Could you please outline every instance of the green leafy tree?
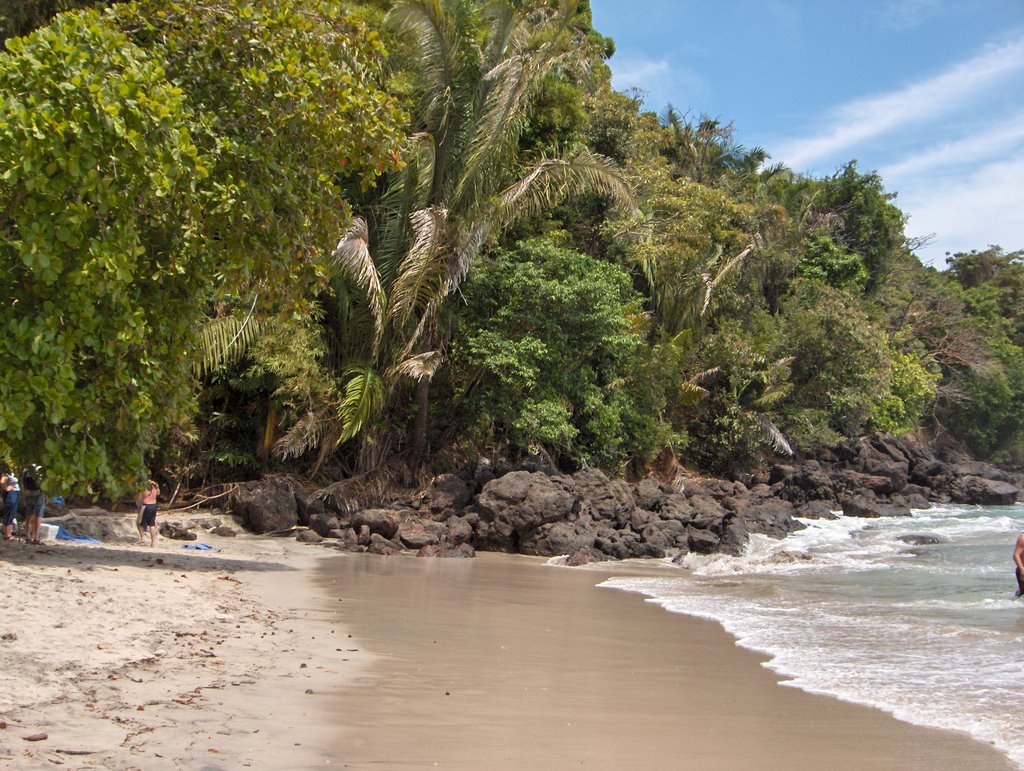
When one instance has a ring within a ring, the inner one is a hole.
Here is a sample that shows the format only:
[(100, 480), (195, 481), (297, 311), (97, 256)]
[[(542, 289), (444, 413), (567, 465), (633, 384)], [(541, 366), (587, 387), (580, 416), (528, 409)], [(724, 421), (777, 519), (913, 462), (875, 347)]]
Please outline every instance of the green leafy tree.
[(882, 285), (895, 266), (904, 262), (908, 256), (907, 241), (904, 232), (905, 215), (892, 203), (896, 196), (885, 191), (881, 177), (876, 173), (861, 174), (857, 171), (856, 162), (850, 162), (841, 171), (817, 184), (810, 211), (810, 224), (830, 227), (832, 240), (841, 247), (859, 256), (867, 273), (866, 291), (873, 292)]
[(189, 364), (181, 343), (188, 338), (193, 315), (188, 308), (213, 273), (199, 245), (196, 185), (207, 173), (188, 129), (192, 117), (182, 91), (168, 82), (161, 64), (94, 12), (60, 16), (51, 26), (8, 42), (9, 52), (0, 57), (0, 354), (7, 365), (0, 387), (0, 453), (20, 462), (41, 461), (54, 488), (81, 491), (98, 486), (115, 491), (143, 472), (144, 456), (156, 432), (186, 417), (192, 404)]
[[(778, 347), (793, 359), (791, 374), (794, 393), (781, 418), (782, 427), (803, 445), (800, 429), (814, 428), (818, 438), (828, 437), (830, 431), (842, 436), (855, 436), (868, 429), (875, 405), (890, 395), (890, 356), (886, 332), (878, 326), (864, 310), (855, 296), (814, 281), (797, 279), (780, 313)], [(787, 413), (795, 419), (787, 421)]]
[(452, 356), (452, 384), (458, 411), (450, 416), (464, 441), (478, 452), (522, 454), (543, 449), (568, 464), (590, 463), (619, 466), (633, 450), (639, 418), (630, 382), (633, 359), (642, 341), (635, 317), (639, 299), (632, 289), (628, 275), (618, 267), (542, 241), (531, 241), (479, 261), (464, 289), (467, 305), (460, 315), (460, 330)]
[(194, 329), (211, 302), (225, 295), (257, 292), (278, 302), (300, 298), (323, 281), (322, 259), (351, 220), (341, 192), (346, 179), (369, 184), (397, 161), (399, 109), (375, 84), (380, 74), (380, 44), (331, 5), (224, 2), (182, 4), (155, 2), (119, 6), (101, 17), (93, 11), (61, 15), (47, 28), (11, 41), (0, 72), (0, 255), (4, 275), (3, 354), (20, 365), (18, 374), (0, 385), (3, 454), (48, 464), (51, 481), (68, 489), (120, 491), (144, 474), (144, 461), (163, 433), (188, 418), (194, 404)]
[(950, 362), (948, 377), (960, 387), (946, 401), (941, 417), (945, 425), (964, 440), (972, 451), (980, 456), (1019, 464), (1024, 457), (1024, 252), (1007, 253), (995, 246), (980, 252), (958, 253), (949, 259), (949, 290), (957, 294), (962, 303), (962, 313), (952, 317), (975, 330), (974, 357), (982, 357), (981, 366), (967, 366), (968, 362)]
[(838, 245), (827, 232), (818, 229), (804, 237), (803, 252), (795, 271), (795, 275), (805, 278), (819, 281), (836, 288), (863, 288), (869, 277), (860, 256)]

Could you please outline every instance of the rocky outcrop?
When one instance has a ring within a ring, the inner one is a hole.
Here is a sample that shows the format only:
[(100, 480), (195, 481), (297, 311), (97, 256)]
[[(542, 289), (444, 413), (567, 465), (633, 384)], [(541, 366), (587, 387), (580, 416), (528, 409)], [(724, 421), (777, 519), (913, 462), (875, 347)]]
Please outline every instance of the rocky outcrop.
[(361, 509), (348, 501), (301, 495), (285, 480), (269, 480), (240, 487), (231, 502), (249, 529), (265, 532), (291, 527), (297, 522), (308, 525), (309, 539), (323, 538), (339, 548), (388, 555), (411, 550), (424, 557), (472, 557), (478, 549), (544, 556), (567, 555), (567, 565), (609, 559), (679, 557), (686, 554), (743, 554), (752, 533), (779, 539), (806, 526), (799, 519), (834, 518), (840, 509), (845, 516), (870, 517), (906, 516), (935, 502), (1000, 505), (1023, 499), (1024, 477), (947, 452), (941, 454), (910, 440), (879, 434), (823, 451), (816, 457), (773, 466), (761, 472), (725, 480), (688, 476), (671, 486), (652, 478), (629, 484), (591, 468), (564, 475), (538, 457), (516, 464), (481, 460), (467, 475), (441, 474), (418, 496), (382, 507)]
[(285, 530), (296, 526), (299, 522), (297, 497), (291, 484), (285, 480), (271, 477), (265, 479), (238, 485), (229, 498), (230, 509), (241, 517), (243, 525), (253, 533), (267, 533)]

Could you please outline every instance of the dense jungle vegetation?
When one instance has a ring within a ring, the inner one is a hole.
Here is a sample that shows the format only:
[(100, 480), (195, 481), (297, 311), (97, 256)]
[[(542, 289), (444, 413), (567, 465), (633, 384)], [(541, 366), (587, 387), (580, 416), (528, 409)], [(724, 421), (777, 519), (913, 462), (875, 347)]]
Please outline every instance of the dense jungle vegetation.
[(318, 0), (140, 0), (134, 3), (30, 0), (0, 5), (6, 50), (0, 60), (0, 461), (44, 464), (51, 489), (111, 495), (133, 487), (150, 470), (193, 487), (283, 469), (321, 479), (415, 479), (485, 457), (543, 454), (566, 469), (589, 465), (638, 476), (680, 464), (721, 474), (874, 431), (944, 434), (981, 458), (1024, 463), (1024, 254), (992, 246), (950, 256), (944, 272), (921, 264), (904, 232), (904, 216), (881, 177), (851, 161), (831, 176), (810, 179), (770, 161), (770, 150), (738, 145), (732, 124), (691, 109), (644, 112), (639, 95), (613, 91), (607, 62), (615, 43), (593, 29), (587, 0), (368, 0), (343, 4)]

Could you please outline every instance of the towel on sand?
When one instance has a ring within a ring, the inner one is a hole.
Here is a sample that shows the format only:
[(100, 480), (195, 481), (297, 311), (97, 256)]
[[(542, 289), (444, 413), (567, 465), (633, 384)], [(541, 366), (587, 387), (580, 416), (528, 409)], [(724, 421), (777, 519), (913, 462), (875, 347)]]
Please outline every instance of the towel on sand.
[(60, 540), (84, 543), (94, 543), (98, 544), (102, 541), (87, 536), (71, 534), (72, 533), (67, 532), (63, 526), (58, 526), (57, 539)]

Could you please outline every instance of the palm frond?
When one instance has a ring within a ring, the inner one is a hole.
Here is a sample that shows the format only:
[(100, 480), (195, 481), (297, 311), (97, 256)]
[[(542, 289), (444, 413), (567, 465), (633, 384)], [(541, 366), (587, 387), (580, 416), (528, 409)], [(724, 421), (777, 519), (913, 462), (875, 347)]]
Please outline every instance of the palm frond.
[(301, 416), (274, 445), (274, 452), (277, 457), (285, 460), (291, 457), (299, 457), (309, 451), (322, 446), (324, 438), (330, 429), (332, 420), (316, 410), (311, 409)]
[(199, 349), (199, 358), (194, 364), (194, 372), (200, 377), (208, 375), (221, 366), (238, 362), (267, 327), (269, 321), (254, 314), (255, 299), (252, 308), (244, 317), (229, 315), (210, 319), (201, 325), (198, 331)]
[(542, 160), (518, 181), (506, 189), (499, 197), (495, 226), (508, 226), (525, 217), (535, 216), (552, 207), (568, 196), (585, 192), (589, 192), (608, 197), (618, 204), (630, 206), (634, 204), (634, 196), (620, 169), (607, 157), (585, 151), (570, 159), (552, 158)]
[(343, 428), (336, 443), (344, 442), (360, 433), (380, 412), (384, 405), (385, 397), (385, 389), (381, 376), (366, 364), (350, 364), (345, 369), (343, 375), (349, 379), (345, 386), (345, 394), (339, 409)]
[(342, 271), (364, 292), (373, 317), (375, 333), (375, 341), (379, 341), (383, 334), (385, 293), (381, 284), (380, 277), (369, 250), (369, 235), (366, 220), (357, 216), (349, 230), (339, 242), (334, 251), (334, 257)]
[(448, 5), (436, 0), (399, 0), (386, 17), (386, 23), (397, 31), (407, 33), (415, 43), (410, 49), (417, 56), (413, 66), (422, 86), (423, 104), (421, 109), (432, 132), (437, 135), (449, 124), (457, 107), (452, 86), (460, 76), (458, 15), (449, 12)]
[(679, 385), (677, 396), (682, 406), (687, 407), (693, 406), (708, 396), (708, 390), (692, 381), (685, 381)]
[(761, 441), (775, 453), (790, 456), (794, 454), (790, 444), (782, 433), (771, 420), (764, 416), (756, 416), (761, 433)]
[(535, 79), (536, 62), (527, 57), (518, 56), (505, 59), (494, 66), (485, 76), (483, 82), (486, 88), (474, 125), (474, 131), (464, 165), (453, 193), (453, 209), (462, 199), (477, 200), (496, 177), (492, 168), (506, 161), (515, 147), (521, 133), (525, 107)]
[(413, 242), (400, 266), (393, 285), (388, 316), (393, 326), (400, 328), (404, 326), (416, 309), (426, 307), (437, 294), (441, 287), (441, 267), (439, 258), (446, 234), (447, 210), (439, 207), (432, 207), (414, 213), (411, 219), (414, 236)]
[(760, 244), (759, 238), (755, 237), (746, 247), (726, 262), (725, 264), (718, 267), (711, 282), (711, 287), (716, 288), (731, 277), (744, 261)]
[(408, 377), (418, 381), (431, 379), (443, 362), (444, 358), (440, 351), (429, 351), (407, 358), (392, 368), (390, 375)]
[(719, 366), (715, 366), (704, 370), (691, 376), (690, 381), (700, 385), (713, 383), (723, 376), (724, 370)]
[(404, 167), (388, 178), (388, 185), (378, 204), (370, 214), (376, 226), (373, 254), (383, 285), (389, 286), (407, 249), (411, 234), (410, 219), (414, 211), (428, 207), (435, 172), (436, 150), (433, 136), (425, 132), (418, 132), (407, 139), (403, 148)]

